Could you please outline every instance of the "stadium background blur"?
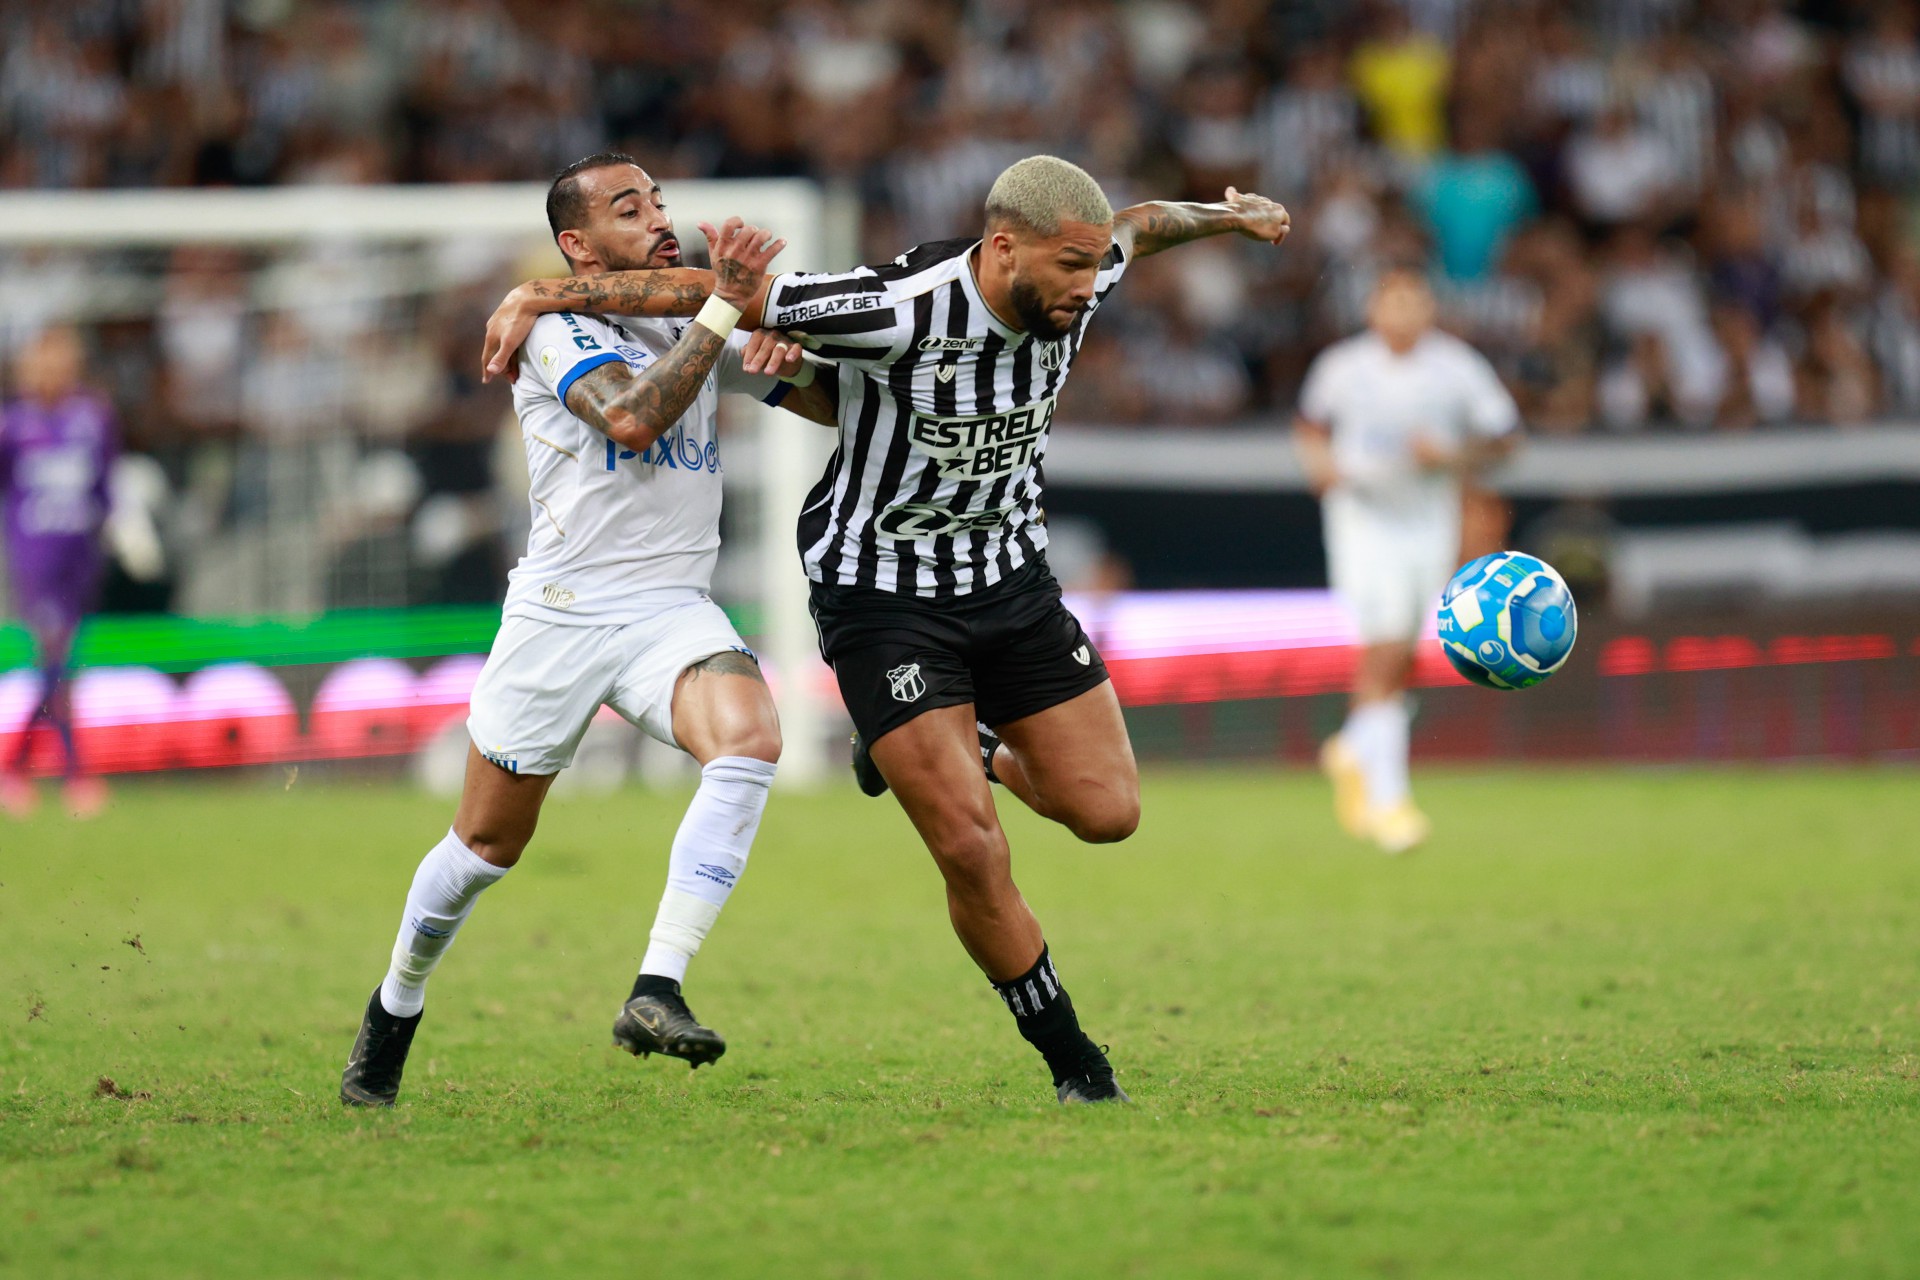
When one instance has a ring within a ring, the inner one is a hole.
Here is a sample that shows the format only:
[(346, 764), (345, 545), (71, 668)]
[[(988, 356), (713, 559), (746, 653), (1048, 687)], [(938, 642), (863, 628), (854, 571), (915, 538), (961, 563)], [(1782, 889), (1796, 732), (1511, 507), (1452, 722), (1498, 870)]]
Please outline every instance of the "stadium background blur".
[[(1517, 397), (1536, 441), (1521, 468), (1542, 481), (1477, 498), (1470, 540), (1516, 542), (1561, 564), (1579, 593), (1591, 639), (1555, 688), (1522, 701), (1435, 691), (1421, 748), (1465, 754), (1862, 755), (1920, 750), (1912, 606), (1920, 590), (1915, 413), (1920, 413), (1920, 30), (1912, 3), (1643, 0), (1575, 5), (1464, 0), (1168, 3), (527, 3), (514, 0), (162, 0), (52, 4), (0, 2), (0, 201), (8, 190), (527, 182), (602, 146), (627, 148), (672, 190), (675, 179), (808, 177), (857, 214), (862, 261), (973, 229), (991, 177), (1018, 156), (1051, 150), (1090, 167), (1116, 200), (1217, 197), (1230, 182), (1286, 201), (1299, 229), (1278, 255), (1228, 237), (1142, 263), (1093, 331), (1064, 401), (1049, 466), (1056, 569), (1077, 589), (1313, 590), (1324, 581), (1315, 508), (1285, 459), (1284, 434), (1306, 361), (1353, 326), (1379, 264), (1415, 256), (1430, 262), (1447, 326), (1488, 352)], [(354, 609), (486, 609), (524, 537), (524, 489), (506, 389), (476, 379), (481, 322), (507, 286), (558, 261), (521, 243), (374, 244), (340, 240), (290, 246), (0, 250), (0, 355), (54, 322), (85, 327), (93, 385), (113, 398), (131, 455), (117, 492), (152, 518), (166, 552), (159, 575), (113, 571), (106, 610), (212, 619), (336, 619), (348, 640), (299, 653), (217, 646), (153, 664), (178, 675), (221, 655), (313, 669), (284, 677), (302, 703), (337, 659), (484, 649), (480, 624), (436, 649), (351, 640)], [(1217, 649), (1143, 648), (1141, 662), (1202, 656), (1206, 671), (1120, 666), (1145, 750), (1301, 756), (1333, 717), (1341, 646), (1235, 638), (1234, 598), (1218, 597)], [(1284, 596), (1281, 628), (1322, 618), (1313, 596)], [(87, 650), (82, 663), (139, 661), (135, 648)], [(25, 664), (24, 637), (9, 634), (0, 665)]]

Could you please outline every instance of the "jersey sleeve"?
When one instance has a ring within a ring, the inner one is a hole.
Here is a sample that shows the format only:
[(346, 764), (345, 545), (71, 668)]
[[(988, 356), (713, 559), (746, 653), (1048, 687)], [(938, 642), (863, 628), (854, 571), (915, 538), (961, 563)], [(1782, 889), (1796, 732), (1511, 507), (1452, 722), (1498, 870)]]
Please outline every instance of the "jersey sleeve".
[(1126, 270), (1129, 260), (1126, 250), (1116, 241), (1111, 244), (1096, 273), (1094, 291), (1096, 299), (1104, 300), (1107, 294), (1116, 286)]
[(751, 334), (736, 330), (730, 336), (715, 365), (716, 386), (720, 392), (749, 395), (771, 406), (778, 405), (790, 389), (789, 384), (769, 375), (748, 374), (743, 367), (744, 351)]
[(901, 336), (900, 308), (886, 284), (870, 266), (839, 273), (787, 273), (775, 277), (768, 291), (762, 322), (764, 326), (801, 337), (816, 355), (829, 360), (877, 363), (890, 357)]
[(1468, 429), (1475, 435), (1487, 438), (1503, 436), (1516, 430), (1520, 424), (1520, 414), (1516, 403), (1490, 363), (1483, 356), (1469, 348), (1464, 352), (1463, 371), (1465, 382), (1465, 416)]
[(615, 350), (616, 338), (608, 326), (593, 317), (560, 312), (544, 314), (537, 318), (521, 351), (523, 376), (531, 375), (564, 405), (568, 391), (579, 377), (600, 366), (624, 361), (625, 357)]
[(1297, 408), (1299, 416), (1310, 422), (1325, 426), (1330, 425), (1337, 409), (1338, 362), (1331, 351), (1323, 351), (1310, 364), (1299, 398)]

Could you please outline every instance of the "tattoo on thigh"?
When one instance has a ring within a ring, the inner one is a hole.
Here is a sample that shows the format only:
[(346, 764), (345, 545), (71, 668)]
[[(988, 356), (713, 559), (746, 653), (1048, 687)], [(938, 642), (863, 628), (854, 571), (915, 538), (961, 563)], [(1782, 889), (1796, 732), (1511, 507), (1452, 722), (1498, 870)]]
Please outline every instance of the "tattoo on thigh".
[(758, 662), (751, 655), (738, 651), (729, 650), (711, 656), (689, 666), (687, 670), (688, 679), (697, 679), (701, 674), (726, 675), (740, 675), (763, 681)]

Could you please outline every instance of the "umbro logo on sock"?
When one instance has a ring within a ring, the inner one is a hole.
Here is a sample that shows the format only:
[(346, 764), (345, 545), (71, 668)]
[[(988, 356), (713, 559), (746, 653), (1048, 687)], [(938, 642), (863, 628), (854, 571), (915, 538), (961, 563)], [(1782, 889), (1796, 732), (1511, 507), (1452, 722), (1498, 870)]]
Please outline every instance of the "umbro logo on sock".
[(708, 879), (724, 887), (732, 888), (736, 881), (736, 874), (726, 868), (715, 864), (699, 864), (695, 874), (700, 877)]
[(1085, 666), (1090, 664), (1090, 650), (1088, 645), (1082, 645), (1072, 652), (1072, 656), (1076, 662), (1081, 665)]

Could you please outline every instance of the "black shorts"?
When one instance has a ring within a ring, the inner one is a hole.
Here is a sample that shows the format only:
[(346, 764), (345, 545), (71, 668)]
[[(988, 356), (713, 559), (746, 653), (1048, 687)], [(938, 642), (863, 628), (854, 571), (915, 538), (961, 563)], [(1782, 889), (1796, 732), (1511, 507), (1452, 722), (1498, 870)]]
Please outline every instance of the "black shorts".
[(979, 720), (992, 728), (1057, 706), (1105, 682), (1106, 666), (1077, 620), (1063, 605), (1060, 587), (1039, 557), (1000, 582), (961, 596), (937, 600), (866, 588), (812, 584), (810, 602), (824, 658), (834, 669), (843, 699), (861, 736), (870, 743), (928, 710), (971, 703)]

